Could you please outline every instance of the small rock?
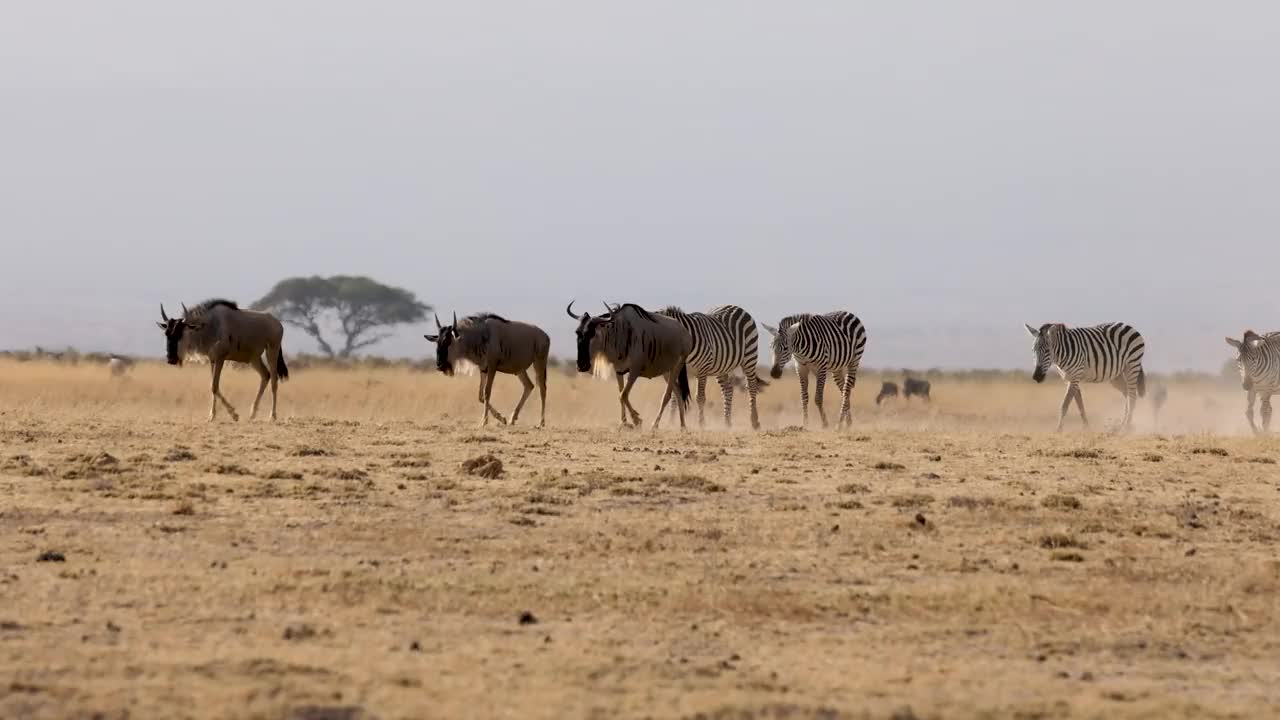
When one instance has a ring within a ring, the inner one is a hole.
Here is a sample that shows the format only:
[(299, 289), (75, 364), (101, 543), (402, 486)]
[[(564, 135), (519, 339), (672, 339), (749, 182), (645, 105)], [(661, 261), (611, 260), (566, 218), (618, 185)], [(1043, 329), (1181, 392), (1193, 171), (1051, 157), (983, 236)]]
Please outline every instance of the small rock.
[(1092, 682), (1095, 678), (1093, 673), (1089, 671), (1085, 671), (1080, 675), (1080, 680), (1086, 682)]
[(111, 621), (106, 622), (106, 628), (108, 632), (115, 633), (119, 633), (121, 630), (120, 626)]
[(1190, 548), (1183, 554), (1187, 557), (1191, 557), (1197, 554), (1197, 548)]
[(922, 526), (926, 526), (928, 523), (927, 518), (921, 513), (917, 513), (915, 516), (915, 521), (918, 525)]
[(47, 551), (37, 556), (37, 562), (65, 562), (66, 558), (63, 553), (54, 551)]
[(413, 652), (421, 652), (421, 647), (419, 642), (415, 640), (409, 645), (409, 650)]
[(537, 624), (538, 620), (534, 614), (528, 611), (523, 611), (518, 618), (518, 623), (523, 626)]

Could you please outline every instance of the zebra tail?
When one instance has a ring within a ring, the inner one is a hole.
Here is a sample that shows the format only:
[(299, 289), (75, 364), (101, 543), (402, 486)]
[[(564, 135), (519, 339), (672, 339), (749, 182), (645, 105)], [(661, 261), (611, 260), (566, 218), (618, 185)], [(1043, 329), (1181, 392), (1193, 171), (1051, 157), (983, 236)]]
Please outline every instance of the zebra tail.
[(289, 377), (289, 372), (285, 362), (282, 349), (280, 349), (276, 360), (277, 374), (280, 380), (287, 380)]
[(1145, 371), (1140, 367), (1137, 378), (1137, 392), (1139, 398), (1145, 397), (1146, 389)]
[(680, 401), (683, 406), (687, 406), (691, 394), (689, 381), (687, 371), (687, 366), (682, 364), (678, 375), (677, 382), (680, 395)]

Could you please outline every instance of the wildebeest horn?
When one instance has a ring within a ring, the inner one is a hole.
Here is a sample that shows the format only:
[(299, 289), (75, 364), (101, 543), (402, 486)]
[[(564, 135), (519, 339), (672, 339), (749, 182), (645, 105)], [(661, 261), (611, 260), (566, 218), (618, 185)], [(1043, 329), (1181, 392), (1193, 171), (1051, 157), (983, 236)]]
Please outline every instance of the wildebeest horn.
[(572, 312), (572, 307), (574, 300), (571, 300), (566, 309), (567, 314), (572, 318), (576, 320), (581, 319), (577, 315)]
[(438, 314), (433, 313), (434, 320), (438, 330), (442, 329), (442, 327), (438, 317)]
[(185, 305), (185, 303), (180, 303), (182, 307), (184, 315), (185, 316), (189, 315), (190, 314), (188, 309)]
[(456, 311), (454, 311), (453, 314), (453, 326), (456, 327), (458, 323), (457, 322)]
[(602, 303), (606, 308), (607, 313), (611, 314), (611, 313), (615, 312), (616, 308), (610, 306), (607, 302), (602, 300)]
[(161, 302), (160, 306), (162, 319), (167, 322), (169, 318), (167, 316), (163, 307), (163, 305)]

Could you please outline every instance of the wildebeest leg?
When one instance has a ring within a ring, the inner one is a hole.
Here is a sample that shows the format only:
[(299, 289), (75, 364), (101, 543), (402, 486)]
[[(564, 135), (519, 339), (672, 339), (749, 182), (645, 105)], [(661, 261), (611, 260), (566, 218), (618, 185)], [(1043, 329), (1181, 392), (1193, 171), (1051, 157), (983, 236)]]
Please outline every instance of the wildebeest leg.
[(527, 369), (518, 373), (517, 376), (523, 387), (522, 395), (513, 412), (510, 421), (511, 424), (515, 424), (522, 409), (525, 403), (532, 392), (534, 385), (532, 381), (529, 377)]
[(489, 413), (503, 425), (508, 424), (506, 418), (492, 406), (490, 401), (491, 397), (492, 388), (497, 372), (494, 368), (483, 375), (484, 388), (483, 391), (483, 400), (486, 414), (485, 419), (486, 424)]
[(282, 348), (278, 347), (268, 347), (266, 357), (266, 362), (270, 375), (270, 382), (272, 397), (270, 420), (274, 422), (277, 418), (278, 387), (280, 378), (279, 371), (280, 362), (282, 362)]
[(627, 413), (627, 405), (623, 395), (625, 382), (623, 374), (616, 374), (617, 385), (619, 397), (621, 417), (621, 424), (626, 427), (629, 423)]
[(217, 404), (220, 400), (223, 405), (231, 416), (234, 421), (238, 421), (238, 415), (232, 405), (224, 398), (220, 392), (220, 377), (225, 360), (219, 359), (211, 362), (212, 374), (212, 383), (211, 387), (213, 398), (209, 419), (211, 421), (215, 420)]
[(807, 367), (797, 364), (797, 373), (799, 378), (802, 406), (802, 425), (807, 428), (809, 399), (808, 382), (809, 370)]
[(704, 426), (704, 408), (706, 399), (705, 395), (707, 380), (707, 376), (698, 376), (697, 381), (696, 401), (698, 412), (698, 425), (700, 428)]
[(539, 358), (535, 363), (535, 375), (540, 397), (541, 410), (539, 427), (545, 427), (546, 395), (547, 362), (546, 358)]
[(250, 365), (257, 371), (260, 377), (260, 385), (255, 398), (251, 407), (250, 421), (255, 419), (257, 414), (260, 402), (272, 375), (260, 356), (254, 358)]
[[(660, 409), (657, 416), (652, 426), (652, 430), (658, 430), (660, 419), (672, 397), (675, 392), (679, 374), (679, 369), (666, 374), (667, 386), (664, 393)], [(686, 427), (685, 423), (684, 402), (678, 398), (675, 403), (679, 417), (681, 430)]]
[(726, 429), (731, 427), (733, 388), (729, 374), (723, 374), (718, 377), (718, 382), (724, 398), (724, 421)]
[(1261, 401), (1261, 411), (1262, 429), (1264, 434), (1269, 432), (1270, 424), (1272, 416), (1271, 393), (1263, 393)]
[[(629, 374), (624, 387), (621, 389), (620, 398), (624, 414), (623, 421), (623, 425), (627, 424), (625, 413), (629, 412), (631, 417), (631, 423), (638, 427), (641, 423), (641, 419), (640, 415), (631, 404), (629, 399), (629, 395), (633, 386), (638, 379), (638, 374), (633, 372)], [(619, 375), (619, 384), (622, 385), (622, 379)], [(659, 417), (655, 420), (660, 419), (662, 410), (660, 408)]]
[(1255, 390), (1251, 389), (1247, 391), (1247, 396), (1246, 417), (1253, 433), (1260, 434), (1259, 430), (1255, 423), (1254, 416), (1254, 408), (1256, 395)]
[(827, 378), (827, 370), (824, 368), (817, 370), (815, 394), (814, 398), (815, 406), (818, 411), (823, 427), (827, 428), (829, 425), (823, 405), (824, 389)]

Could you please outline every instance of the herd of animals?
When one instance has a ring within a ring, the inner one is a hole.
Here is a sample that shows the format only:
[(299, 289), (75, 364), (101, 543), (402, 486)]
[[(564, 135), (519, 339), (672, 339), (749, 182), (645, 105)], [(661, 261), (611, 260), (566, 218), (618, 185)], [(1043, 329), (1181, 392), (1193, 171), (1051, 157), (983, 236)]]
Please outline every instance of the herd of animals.
[[(641, 425), (640, 414), (629, 401), (631, 390), (640, 378), (664, 378), (666, 391), (652, 425), (655, 430), (673, 397), (682, 429), (691, 394), (690, 377), (695, 378), (698, 419), (702, 423), (707, 379), (715, 377), (723, 393), (725, 426), (732, 420), (733, 379), (739, 370), (744, 377), (752, 428), (760, 428), (756, 394), (769, 383), (757, 376), (758, 338), (755, 319), (740, 306), (722, 305), (705, 312), (686, 312), (673, 305), (653, 312), (633, 303), (607, 304), (602, 314), (575, 313), (571, 301), (565, 311), (576, 324), (576, 365), (578, 372), (612, 372), (616, 379), (622, 425)], [(436, 369), (449, 376), (463, 363), (479, 369), (478, 401), (483, 407), (482, 422), (515, 423), (536, 385), (541, 405), (539, 427), (546, 421), (546, 381), (551, 339), (541, 327), (482, 312), (444, 325), (435, 317), (437, 332), (423, 336), (436, 345)], [(168, 363), (180, 366), (185, 356), (205, 356), (212, 370), (210, 420), (215, 420), (220, 402), (234, 420), (239, 415), (220, 392), (220, 374), (227, 360), (252, 365), (261, 380), (249, 417), (254, 418), (267, 385), (272, 388), (271, 419), (276, 419), (278, 383), (289, 375), (282, 349), (283, 326), (272, 314), (242, 309), (230, 300), (214, 299), (183, 311), (182, 317), (170, 318), (160, 306)], [(1121, 430), (1130, 427), (1137, 399), (1146, 395), (1146, 377), (1142, 366), (1145, 344), (1140, 332), (1121, 322), (1079, 328), (1051, 323), (1025, 329), (1033, 339), (1034, 380), (1041, 383), (1050, 369), (1056, 369), (1067, 384), (1056, 428), (1060, 431), (1073, 400), (1084, 425), (1088, 426), (1080, 384), (1109, 383), (1122, 393), (1126, 401)], [(850, 399), (868, 336), (861, 320), (850, 312), (835, 311), (823, 314), (797, 314), (783, 317), (776, 326), (762, 325), (770, 335), (771, 377), (777, 379), (793, 360), (798, 374), (803, 421), (808, 424), (810, 377), (814, 379), (814, 403), (824, 427), (828, 424), (822, 401), (828, 376), (834, 381), (842, 399), (837, 425), (852, 424)], [(1225, 339), (1238, 352), (1236, 361), (1247, 397), (1246, 416), (1254, 433), (1268, 432), (1272, 415), (1271, 395), (1280, 391), (1280, 332), (1260, 335), (1248, 329), (1240, 340)], [(524, 390), (509, 419), (490, 404), (494, 379), (499, 373), (516, 375)], [(930, 382), (908, 377), (900, 390), (896, 383), (884, 382), (875, 403), (894, 396), (930, 398)], [(1157, 413), (1168, 392), (1159, 385), (1152, 396)], [(1254, 421), (1254, 405), (1261, 398), (1261, 429)], [(124, 360), (111, 371), (123, 372)]]

